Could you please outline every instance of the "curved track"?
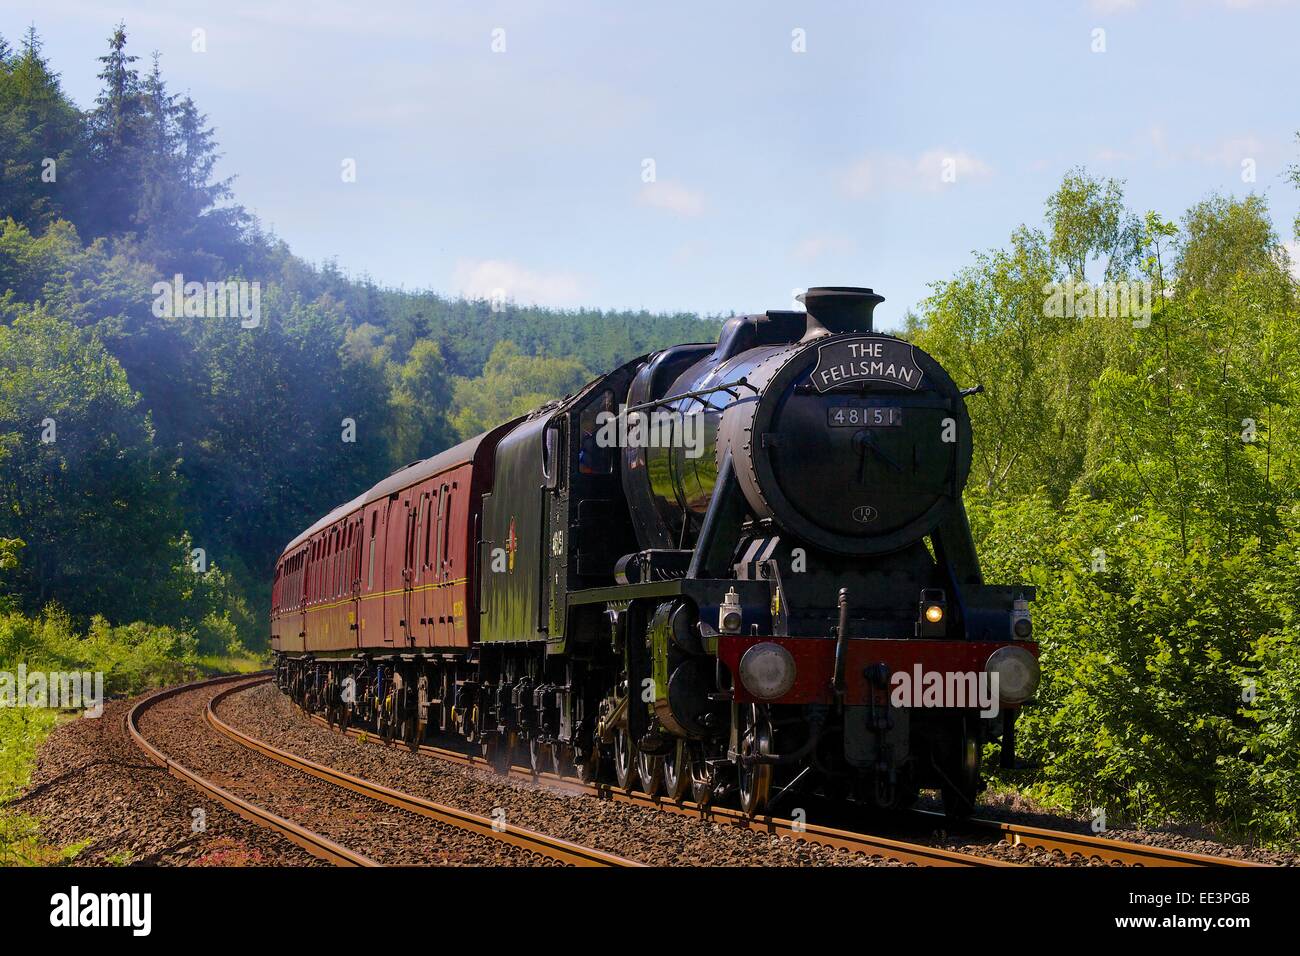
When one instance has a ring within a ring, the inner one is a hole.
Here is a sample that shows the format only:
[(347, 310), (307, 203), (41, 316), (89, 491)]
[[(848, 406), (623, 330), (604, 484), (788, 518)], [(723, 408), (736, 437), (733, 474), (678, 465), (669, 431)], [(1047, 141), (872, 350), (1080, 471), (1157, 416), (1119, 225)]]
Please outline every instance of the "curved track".
[(354, 776), (282, 750), (235, 729), (217, 716), (216, 708), (225, 697), (250, 685), (243, 685), (227, 689), (213, 698), (206, 708), (205, 718), (215, 730), (242, 746), (262, 754), (279, 763), (370, 798), (464, 830), (492, 838), (534, 854), (568, 865), (588, 866), (639, 867), (637, 862), (515, 826), (499, 827), (487, 818), (440, 804)]
[[(1003, 841), (1015, 845), (1022, 845), (1064, 855), (1132, 866), (1183, 867), (1257, 867), (1265, 864), (1206, 854), (1202, 854), (1112, 839), (1095, 835), (1074, 833), (991, 820), (973, 819), (966, 824), (969, 828), (1000, 835)], [(917, 815), (943, 820), (942, 815), (928, 811), (916, 811)]]
[[(247, 675), (240, 675), (190, 683), (162, 690), (139, 700), (126, 715), (128, 733), (152, 763), (165, 768), (169, 773), (218, 801), (242, 817), (256, 824), (274, 830), (314, 855), (337, 865), (350, 866), (378, 866), (375, 860), (351, 850), (317, 833), (283, 818), (222, 788), (170, 758), (145, 738), (140, 729), (139, 718), (151, 706), (182, 693), (215, 683), (238, 682)], [(239, 689), (261, 681), (254, 680), (232, 689)]]
[[(535, 773), (531, 768), (515, 765), (508, 771), (511, 777), (560, 785), (598, 798), (624, 802), (756, 831), (921, 865), (942, 866), (1013, 866), (1017, 864), (929, 846), (770, 816), (749, 818), (733, 808), (703, 807), (689, 801), (677, 803), (661, 796), (651, 797), (641, 792), (625, 793), (606, 784), (588, 784), (551, 773)], [(1026, 846), (1064, 857), (1125, 866), (1173, 867), (1258, 867), (1266, 864), (1106, 838), (1098, 836), (977, 818), (954, 826), (940, 814), (915, 810), (915, 818), (928, 824), (941, 822), (945, 828), (987, 834), (997, 842)], [(418, 751), (429, 756), (461, 765), (491, 769), (489, 762), (477, 755), (422, 743)], [(346, 734), (383, 746), (400, 747), (363, 730), (348, 727)], [(305, 712), (312, 720), (329, 727), (324, 717)]]
[(156, 704), (184, 693), (226, 682), (233, 685), (215, 695), (205, 706), (204, 718), (212, 730), (247, 750), (289, 768), (383, 804), (431, 819), (437, 823), (506, 845), (530, 858), (577, 866), (641, 866), (633, 861), (513, 826), (498, 826), (486, 818), (445, 806), (331, 769), (278, 749), (230, 727), (217, 716), (215, 708), (224, 697), (270, 679), (264, 675), (242, 675), (195, 682), (160, 691), (137, 702), (126, 716), (131, 737), (151, 761), (166, 768), (170, 773), (217, 800), (246, 819), (276, 831), (314, 855), (338, 865), (377, 866), (377, 861), (283, 817), (218, 785), (166, 755), (142, 733), (139, 717)]
[[(796, 842), (812, 843), (873, 857), (922, 866), (967, 867), (1003, 867), (1020, 865), (988, 857), (952, 851), (939, 847), (775, 817), (750, 818), (733, 809), (718, 807), (704, 808), (690, 802), (678, 804), (668, 800), (639, 793), (627, 794), (602, 784), (584, 784), (574, 779), (549, 773), (535, 774), (528, 768), (515, 766), (510, 769), (510, 777), (557, 785), (601, 799), (623, 802), (789, 839)], [(426, 755), (463, 766), (491, 769), (483, 757), (429, 745), (420, 745), (419, 751)], [(400, 747), (361, 729), (348, 728), (345, 733), (360, 740), (385, 746)], [(305, 714), (323, 726), (329, 726), (322, 716)]]

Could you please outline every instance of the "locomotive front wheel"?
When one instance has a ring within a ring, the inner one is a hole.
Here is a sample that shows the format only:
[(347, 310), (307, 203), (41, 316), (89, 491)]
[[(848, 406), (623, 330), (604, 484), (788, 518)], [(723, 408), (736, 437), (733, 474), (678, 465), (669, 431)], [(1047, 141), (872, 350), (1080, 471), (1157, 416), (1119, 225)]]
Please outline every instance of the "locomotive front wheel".
[(688, 745), (684, 739), (678, 738), (672, 751), (662, 758), (662, 773), (666, 796), (671, 800), (678, 803), (682, 802), (692, 785)]
[(717, 772), (707, 764), (703, 745), (697, 745), (689, 748), (690, 756), (688, 765), (692, 798), (695, 803), (702, 807), (708, 807), (712, 802), (717, 786)]
[(613, 759), (616, 782), (619, 790), (629, 794), (633, 792), (638, 781), (637, 762), (637, 750), (626, 727), (619, 727), (614, 730)]
[[(765, 812), (770, 794), (774, 768), (771, 764), (745, 763), (742, 758), (737, 763), (740, 810), (747, 816), (753, 817)], [(771, 754), (771, 728), (765, 716), (759, 712), (757, 705), (739, 707), (740, 725), (738, 729), (739, 746), (738, 755), (742, 757)]]
[(657, 795), (663, 787), (663, 772), (664, 758), (660, 756), (653, 756), (638, 751), (637, 760), (638, 777), (642, 791), (647, 795), (653, 797)]

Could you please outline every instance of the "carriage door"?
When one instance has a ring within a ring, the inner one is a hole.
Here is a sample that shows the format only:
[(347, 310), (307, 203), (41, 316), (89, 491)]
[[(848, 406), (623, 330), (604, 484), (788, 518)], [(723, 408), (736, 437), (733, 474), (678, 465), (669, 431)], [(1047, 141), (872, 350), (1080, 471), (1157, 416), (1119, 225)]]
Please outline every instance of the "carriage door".
[(405, 557), (410, 495), (406, 494), (393, 494), (388, 500), (388, 511), (384, 547), (385, 578), (382, 602), (385, 607), (384, 644), (389, 645), (405, 643), (406, 621), (404, 610), (407, 600), (406, 593), (407, 587)]
[(416, 530), (421, 496), (417, 498), (414, 492), (409, 492), (405, 498), (404, 560), (402, 573), (403, 587), (402, 635), (406, 645), (413, 645), (418, 631), (418, 617), (423, 609), (416, 604), (423, 597), (415, 592), (417, 572), (417, 535)]
[(452, 517), (451, 513), (452, 497), (449, 483), (441, 482), (438, 489), (436, 519), (434, 530), (434, 578), (436, 585), (432, 593), (436, 596), (434, 607), (430, 608), (431, 621), (435, 622), (434, 646), (444, 647), (453, 645), (454, 626), (449, 624), (451, 612), (451, 604), (448, 569), (450, 561), (449, 548)]
[(419, 493), (417, 505), (412, 509), (415, 514), (414, 537), (412, 548), (414, 564), (412, 575), (412, 599), (407, 618), (412, 644), (423, 647), (431, 646), (432, 633), (429, 616), (432, 604), (431, 533), (432, 491), (427, 488)]
[(345, 578), (348, 610), (347, 621), (354, 646), (360, 646), (360, 635), (361, 595), (364, 582), (363, 573), (366, 544), (367, 520), (364, 511), (361, 516), (354, 520), (350, 529)]
[(544, 476), (541, 537), (544, 553), (540, 566), (542, 599), (539, 603), (539, 629), (546, 631), (551, 641), (564, 638), (565, 590), (567, 583), (568, 523), (567, 440), (566, 417), (560, 416), (547, 428), (544, 438)]
[(372, 646), (382, 643), (384, 636), (384, 534), (388, 504), (386, 499), (367, 505), (363, 518), (363, 529), (359, 592), (359, 646)]
[(298, 607), (296, 635), (302, 649), (306, 651), (307, 623), (307, 585), (310, 568), (309, 558), (311, 551), (311, 547), (309, 543), (300, 553), (298, 577), (295, 588)]

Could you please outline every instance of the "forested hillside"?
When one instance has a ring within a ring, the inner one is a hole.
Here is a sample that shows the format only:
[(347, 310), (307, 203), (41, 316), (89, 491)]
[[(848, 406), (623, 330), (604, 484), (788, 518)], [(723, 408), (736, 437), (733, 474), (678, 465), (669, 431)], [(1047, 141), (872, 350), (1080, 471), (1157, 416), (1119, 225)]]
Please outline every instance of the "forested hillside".
[[(719, 323), (687, 315), (556, 311), (393, 290), (299, 258), (235, 203), (237, 184), (213, 179), (219, 142), (196, 103), (169, 90), (158, 63), (139, 63), (117, 28), (101, 60), (102, 92), (93, 104), (71, 104), (32, 32), (14, 48), (0, 41), (0, 662), (108, 663), (122, 691), (193, 665), (200, 655), (264, 641), (268, 574), (281, 545), (318, 515), (391, 471), (576, 386), (619, 361), (665, 344), (714, 338)], [(1192, 196), (1175, 222), (1126, 206), (1122, 185), (1076, 169), (1045, 202), (1043, 221), (1014, 228), (1004, 246), (978, 254), (910, 316), (906, 334), (942, 361), (959, 384), (986, 387), (969, 400), (977, 448), (967, 501), (989, 582), (1036, 584), (1035, 627), (1043, 647), (1043, 690), (1021, 724), (1026, 767), (997, 780), (1085, 813), (1149, 822), (1177, 816), (1268, 839), (1293, 841), (1300, 826), (1300, 308), (1293, 264), (1263, 197)], [(257, 281), (261, 309), (256, 327), (202, 312), (158, 315), (156, 282)]]
[[(96, 613), (117, 624), (138, 619), (196, 630), (202, 647), (217, 650), (236, 632), (253, 647), (264, 641), (268, 583), (274, 559), (287, 540), (322, 513), (410, 460), (429, 455), (587, 381), (596, 372), (663, 344), (715, 338), (718, 324), (687, 315), (560, 311), (391, 290), (300, 259), (233, 201), (232, 183), (213, 179), (217, 139), (192, 99), (171, 93), (156, 60), (143, 69), (119, 26), (101, 59), (102, 93), (86, 111), (67, 100), (33, 30), (17, 48), (0, 47), (0, 403), (0, 537), (22, 542), (3, 585), (21, 611), (36, 615), (53, 602), (83, 625)], [(157, 316), (155, 284), (178, 274), (188, 283), (240, 279), (259, 283), (260, 317), (256, 327), (203, 313)]]

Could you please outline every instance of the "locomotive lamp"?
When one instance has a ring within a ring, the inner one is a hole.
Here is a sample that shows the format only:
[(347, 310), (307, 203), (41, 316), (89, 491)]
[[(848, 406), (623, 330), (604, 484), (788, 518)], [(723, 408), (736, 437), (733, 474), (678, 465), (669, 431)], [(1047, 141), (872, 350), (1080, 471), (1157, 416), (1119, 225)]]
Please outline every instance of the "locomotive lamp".
[(739, 665), (739, 674), (744, 687), (754, 696), (762, 700), (773, 700), (786, 694), (794, 684), (796, 673), (796, 665), (792, 654), (784, 647), (776, 643), (764, 642), (750, 647), (741, 658)]
[(1020, 705), (1032, 696), (1038, 686), (1040, 675), (1039, 663), (1036, 657), (1023, 647), (1008, 645), (997, 649), (988, 658), (985, 668), (987, 673), (998, 675), (998, 695), (1002, 703), (1010, 705)]
[(739, 596), (733, 586), (724, 597), (723, 601), (719, 608), (719, 622), (718, 629), (721, 633), (730, 634), (739, 634), (743, 623), (743, 616)]
[(922, 589), (919, 607), (918, 620), (916, 626), (916, 637), (942, 637), (946, 632), (945, 620), (946, 614), (946, 592), (942, 589)]
[(1028, 608), (1028, 601), (1022, 598), (1018, 598), (1013, 602), (1012, 621), (1012, 631), (1015, 638), (1021, 640), (1028, 640), (1032, 633), (1032, 624)]

